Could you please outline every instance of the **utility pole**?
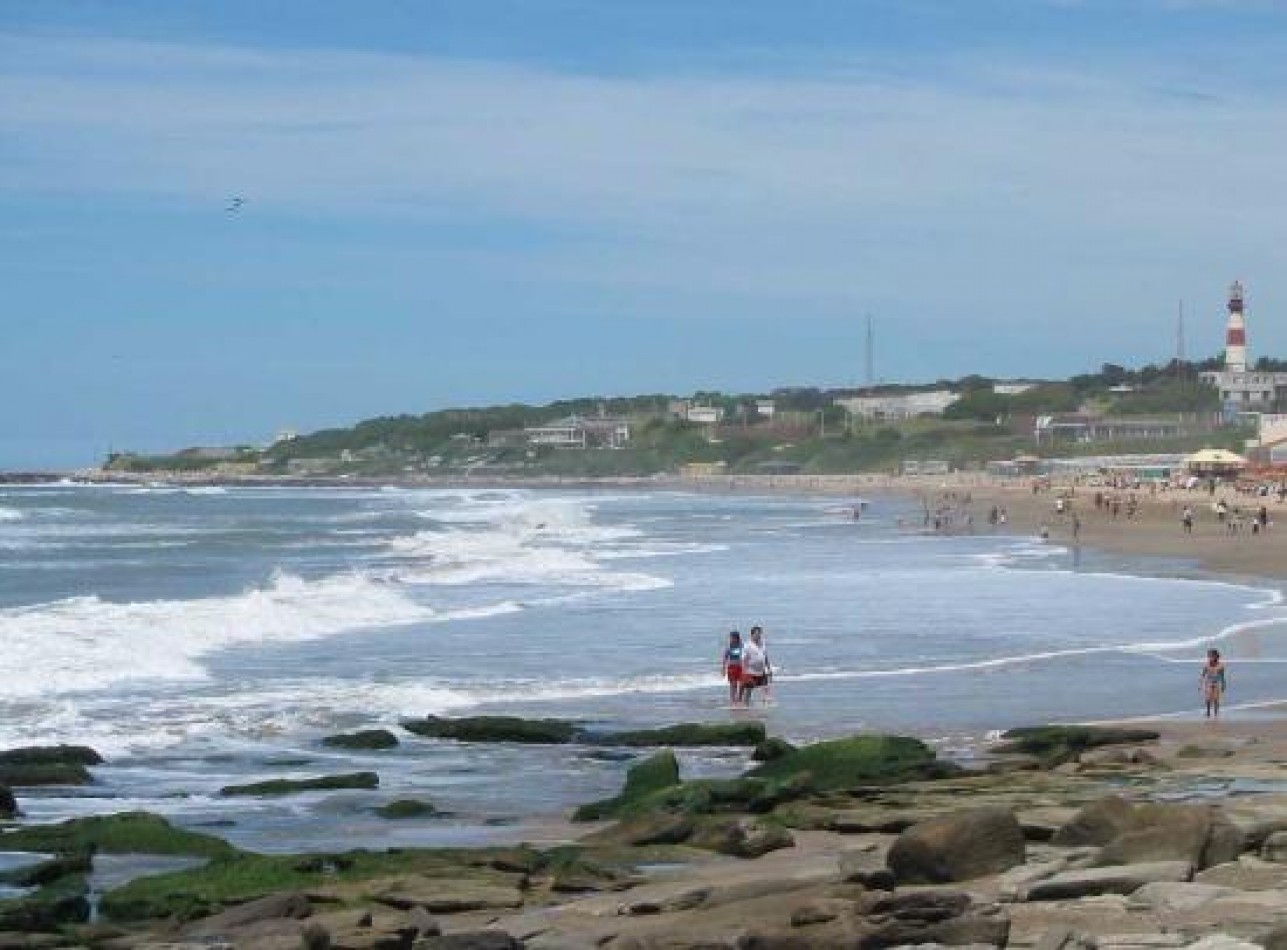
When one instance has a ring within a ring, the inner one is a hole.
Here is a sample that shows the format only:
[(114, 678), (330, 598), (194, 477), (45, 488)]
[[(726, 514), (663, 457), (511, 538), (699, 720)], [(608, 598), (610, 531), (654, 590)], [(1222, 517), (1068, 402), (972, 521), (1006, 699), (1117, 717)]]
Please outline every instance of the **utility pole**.
[(1178, 308), (1176, 343), (1177, 375), (1183, 378), (1186, 374), (1184, 365), (1186, 361), (1185, 346), (1184, 303), (1181, 298)]

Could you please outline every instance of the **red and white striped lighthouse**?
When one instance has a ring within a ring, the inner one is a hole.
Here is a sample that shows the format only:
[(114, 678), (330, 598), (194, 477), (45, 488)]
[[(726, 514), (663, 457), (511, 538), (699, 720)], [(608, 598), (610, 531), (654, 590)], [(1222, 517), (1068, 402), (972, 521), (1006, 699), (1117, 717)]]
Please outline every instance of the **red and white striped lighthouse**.
[(1247, 367), (1246, 332), (1244, 314), (1244, 292), (1242, 283), (1236, 280), (1230, 288), (1228, 306), (1229, 315), (1226, 335), (1225, 368), (1227, 372), (1246, 373)]

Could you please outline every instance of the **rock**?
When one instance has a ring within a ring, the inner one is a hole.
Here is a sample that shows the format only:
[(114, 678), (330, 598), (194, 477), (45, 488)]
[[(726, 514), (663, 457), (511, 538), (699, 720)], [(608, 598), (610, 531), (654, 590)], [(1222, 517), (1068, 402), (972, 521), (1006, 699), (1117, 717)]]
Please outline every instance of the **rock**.
[(66, 745), (44, 746), (21, 747), (0, 752), (0, 765), (67, 764), (75, 764), (85, 766), (102, 765), (104, 761), (100, 754), (93, 749), (85, 746)]
[(631, 747), (667, 746), (687, 747), (756, 746), (766, 741), (767, 737), (763, 722), (721, 722), (717, 723), (686, 723), (655, 729), (627, 731), (587, 737), (604, 744)]
[(1207, 884), (1184, 882), (1155, 882), (1146, 884), (1130, 895), (1132, 904), (1150, 909), (1159, 913), (1171, 913), (1192, 911), (1220, 898), (1240, 893), (1236, 889)]
[(15, 787), (76, 786), (92, 784), (93, 778), (84, 766), (74, 762), (59, 763), (0, 764), (0, 785)]
[(861, 921), (858, 941), (845, 945), (875, 950), (903, 945), (941, 944), (951, 946), (984, 944), (999, 947), (1007, 944), (1011, 921), (994, 907), (975, 908), (967, 894), (949, 891), (916, 891), (895, 894), (879, 899), (867, 908), (865, 918)]
[(1260, 945), (1222, 934), (1215, 934), (1188, 945), (1185, 950), (1260, 950)]
[(439, 936), (442, 931), (441, 924), (422, 906), (415, 906), (408, 912), (406, 922), (407, 926), (415, 929), (419, 938)]
[(632, 916), (653, 915), (678, 912), (692, 909), (701, 906), (712, 893), (712, 888), (695, 888), (656, 898), (638, 901), (622, 905), (618, 912)]
[(16, 869), (0, 875), (0, 881), (13, 886), (25, 888), (38, 888), (50, 885), (66, 877), (88, 874), (92, 869), (92, 859), (89, 851), (78, 851), (66, 854), (62, 854), (36, 864)]
[(905, 891), (879, 897), (865, 908), (866, 916), (889, 916), (926, 921), (938, 921), (960, 916), (972, 903), (969, 895), (958, 891), (940, 890), (936, 891)]
[(625, 819), (607, 829), (589, 836), (584, 840), (597, 844), (618, 844), (628, 846), (673, 845), (685, 843), (695, 831), (695, 821), (691, 816), (656, 813)]
[(757, 858), (772, 851), (794, 846), (794, 837), (784, 828), (755, 819), (716, 819), (699, 826), (689, 841), (692, 846), (740, 858)]
[(795, 928), (806, 927), (829, 922), (853, 913), (853, 905), (851, 901), (831, 898), (820, 898), (808, 902), (793, 911), (790, 918), (790, 925)]
[(331, 950), (332, 942), (330, 932), (317, 923), (310, 923), (303, 928), (300, 933), (300, 942), (301, 950)]
[(429, 716), (421, 719), (404, 721), (401, 726), (411, 732), (424, 737), (453, 739), (462, 742), (506, 742), (536, 744), (569, 744), (576, 735), (576, 725), (570, 721), (554, 719), (529, 719), (507, 716), (484, 716), (453, 718)]
[(1066, 824), (1057, 830), (1052, 839), (1053, 844), (1061, 846), (1104, 846), (1121, 834), (1135, 827), (1133, 806), (1120, 796), (1111, 795), (1087, 804)]
[(752, 753), (752, 760), (759, 762), (767, 762), (782, 758), (796, 750), (795, 746), (783, 739), (776, 737), (770, 737), (756, 745)]
[(0, 785), (0, 819), (7, 819), (12, 818), (18, 815), (18, 809), (17, 802), (11, 790), (4, 785)]
[(144, 812), (127, 812), (70, 820), (54, 824), (25, 826), (7, 832), (3, 838), (5, 850), (55, 853), (62, 854), (93, 851), (118, 854), (188, 855), (215, 858), (235, 855), (237, 850), (226, 842), (213, 836), (176, 828), (163, 818)]
[(580, 806), (573, 815), (574, 821), (586, 821), (621, 815), (653, 793), (676, 786), (681, 782), (678, 761), (673, 752), (666, 750), (658, 753), (631, 766), (627, 772), (625, 784), (621, 793), (613, 798)]
[(1165, 861), (1114, 867), (1100, 867), (1067, 871), (1034, 883), (1019, 895), (1022, 900), (1031, 901), (1066, 900), (1105, 894), (1129, 895), (1147, 884), (1155, 882), (1185, 882), (1191, 879), (1193, 868), (1189, 862), (1177, 861)]
[(1017, 819), (1010, 810), (995, 805), (954, 813), (920, 823), (903, 832), (894, 843), (887, 856), (887, 865), (900, 883), (944, 883), (967, 880), (1005, 871), (1023, 863), (1025, 856), (1025, 839)]
[(272, 920), (304, 920), (312, 915), (311, 903), (306, 895), (296, 892), (282, 892), (237, 905), (202, 920), (189, 930), (189, 937), (211, 937), (226, 936), (250, 925)]
[(431, 803), (415, 799), (397, 799), (376, 808), (375, 813), (380, 817), (391, 820), (401, 820), (435, 816), (439, 812)]
[(416, 940), (415, 950), (522, 950), (522, 943), (506, 932), (492, 930), (447, 934)]
[(1013, 729), (1003, 733), (1002, 739), (1007, 740), (993, 750), (1005, 754), (1012, 753), (1042, 756), (1048, 761), (1058, 761), (1073, 757), (1086, 750), (1111, 745), (1134, 745), (1158, 740), (1160, 734), (1151, 730), (1065, 725), (1049, 725)]
[(1149, 803), (1132, 807), (1129, 818), (1130, 826), (1106, 844), (1096, 863), (1106, 866), (1170, 860), (1185, 861), (1199, 867), (1212, 824), (1211, 808), (1201, 805), (1178, 805)]
[(357, 789), (371, 790), (379, 787), (378, 773), (366, 771), (299, 779), (276, 779), (247, 784), (226, 786), (219, 791), (221, 796), (263, 796), (291, 794), (310, 791)]
[(1277, 925), (1258, 938), (1256, 942), (1266, 950), (1287, 950), (1287, 923)]
[(864, 735), (810, 744), (751, 770), (747, 776), (775, 780), (785, 780), (808, 772), (813, 788), (819, 791), (837, 790), (873, 784), (889, 784), (919, 779), (940, 778), (959, 773), (959, 767), (937, 760), (934, 752), (918, 739), (895, 736)]
[(395, 734), (386, 729), (372, 729), (326, 736), (322, 740), (322, 746), (351, 750), (379, 750), (398, 747), (399, 742)]
[(516, 887), (465, 879), (434, 878), (410, 876), (371, 896), (376, 902), (405, 912), (420, 907), (430, 914), (450, 914), (481, 910), (511, 909), (522, 905), (522, 895)]
[(1098, 944), (1095, 937), (1066, 927), (1052, 927), (1044, 932), (1034, 945), (1033, 950), (1096, 950)]
[(1287, 831), (1277, 831), (1269, 835), (1261, 846), (1260, 855), (1263, 860), (1279, 863), (1287, 863)]
[(86, 896), (88, 891), (84, 877), (64, 878), (52, 885), (44, 887), (32, 894), (16, 899), (0, 901), (0, 932), (38, 933), (56, 931), (68, 924), (83, 923), (90, 919), (90, 906)]

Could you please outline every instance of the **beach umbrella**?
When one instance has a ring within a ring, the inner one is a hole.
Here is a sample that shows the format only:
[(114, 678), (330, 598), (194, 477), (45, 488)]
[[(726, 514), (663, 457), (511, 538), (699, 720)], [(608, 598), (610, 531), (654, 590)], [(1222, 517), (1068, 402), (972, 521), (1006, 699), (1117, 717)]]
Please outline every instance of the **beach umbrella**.
[(1223, 449), (1205, 448), (1185, 458), (1185, 465), (1190, 471), (1201, 472), (1228, 472), (1246, 467), (1248, 463), (1245, 458), (1231, 451)]

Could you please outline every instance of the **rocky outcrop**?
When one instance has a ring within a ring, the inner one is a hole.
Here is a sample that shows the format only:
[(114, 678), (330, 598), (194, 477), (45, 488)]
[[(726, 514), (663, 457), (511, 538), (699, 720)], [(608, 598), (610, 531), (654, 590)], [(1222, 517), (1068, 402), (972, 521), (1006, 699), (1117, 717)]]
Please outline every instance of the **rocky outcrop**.
[(765, 742), (767, 737), (764, 725), (758, 722), (720, 722), (716, 723), (684, 723), (661, 728), (610, 733), (585, 736), (589, 740), (612, 745), (630, 747), (723, 747), (744, 746), (753, 747)]
[(402, 725), (406, 730), (422, 737), (453, 739), (460, 742), (500, 742), (534, 744), (566, 744), (572, 742), (577, 733), (577, 726), (570, 721), (555, 719), (529, 719), (507, 716), (482, 716), (453, 718), (429, 716), (424, 718), (404, 721)]
[(756, 819), (745, 818), (741, 819), (717, 819), (702, 823), (687, 842), (692, 846), (735, 857), (753, 859), (773, 851), (794, 846), (794, 838), (785, 828)]
[(966, 810), (919, 823), (904, 831), (889, 850), (886, 863), (900, 883), (944, 883), (964, 881), (1005, 871), (1023, 863), (1025, 856), (1025, 841), (1022, 829), (1012, 811), (996, 806)]
[(321, 743), (324, 747), (358, 751), (367, 750), (380, 750), (398, 747), (399, 743), (396, 735), (387, 729), (372, 729), (353, 732), (330, 735), (323, 738)]
[(89, 785), (93, 780), (87, 766), (102, 764), (103, 759), (92, 747), (61, 745), (23, 747), (0, 752), (0, 786), (29, 787), (63, 785)]
[(933, 751), (918, 739), (895, 736), (865, 735), (810, 744), (752, 769), (747, 776), (781, 781), (808, 775), (812, 788), (818, 791), (846, 789), (866, 785), (888, 784), (919, 779), (941, 778), (957, 774), (962, 770), (949, 763), (938, 761)]
[(680, 782), (679, 762), (672, 751), (662, 751), (633, 765), (628, 769), (624, 788), (620, 794), (612, 798), (584, 805), (577, 809), (573, 816), (575, 821), (587, 821), (622, 815), (639, 806), (650, 796), (657, 792), (678, 786)]
[(1147, 884), (1158, 882), (1186, 882), (1192, 879), (1193, 868), (1190, 863), (1182, 861), (1165, 861), (1123, 866), (1093, 868), (1067, 871), (1033, 883), (1019, 894), (1020, 899), (1030, 901), (1066, 900), (1106, 894), (1130, 895)]
[(1157, 803), (1133, 804), (1117, 796), (1109, 796), (1084, 807), (1053, 836), (1052, 843), (1063, 846), (1096, 845), (1103, 848), (1098, 860), (1100, 865), (1116, 865), (1160, 861), (1186, 861), (1201, 869), (1236, 859), (1246, 846), (1245, 834), (1208, 805)]
[(1086, 750), (1113, 745), (1131, 745), (1158, 741), (1159, 734), (1154, 730), (1066, 725), (1047, 725), (1012, 729), (1002, 734), (1003, 742), (993, 750), (998, 753), (1032, 755), (1043, 759), (1049, 764), (1074, 758)]
[(221, 796), (274, 796), (313, 791), (342, 790), (356, 789), (361, 790), (371, 790), (379, 787), (378, 773), (366, 771), (358, 772), (297, 779), (276, 779), (253, 783), (225, 786), (220, 791)]
[(430, 817), (440, 814), (436, 808), (431, 803), (416, 799), (399, 799), (387, 803), (375, 809), (376, 815), (389, 820), (403, 820)]
[(6, 819), (15, 817), (18, 813), (18, 807), (16, 799), (11, 790), (4, 785), (0, 785), (0, 819)]

